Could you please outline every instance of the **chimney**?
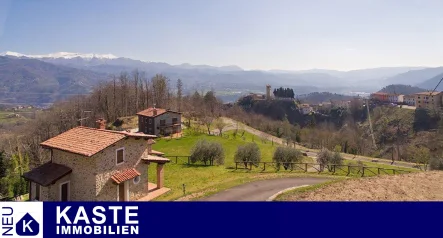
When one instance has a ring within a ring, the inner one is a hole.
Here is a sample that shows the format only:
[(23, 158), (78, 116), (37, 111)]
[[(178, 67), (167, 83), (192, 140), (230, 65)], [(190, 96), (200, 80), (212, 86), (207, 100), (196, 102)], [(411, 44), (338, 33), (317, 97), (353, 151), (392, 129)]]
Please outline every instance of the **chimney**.
[(98, 119), (96, 122), (97, 126), (97, 130), (98, 129), (104, 130), (106, 126), (106, 120), (105, 120), (102, 118)]
[(157, 114), (157, 110), (154, 106), (153, 111), (153, 115), (156, 116)]

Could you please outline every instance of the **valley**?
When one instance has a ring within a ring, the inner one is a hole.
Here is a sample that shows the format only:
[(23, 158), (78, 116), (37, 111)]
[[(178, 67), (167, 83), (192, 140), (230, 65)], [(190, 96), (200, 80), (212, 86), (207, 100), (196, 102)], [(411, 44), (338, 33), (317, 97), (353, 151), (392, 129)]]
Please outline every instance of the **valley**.
[[(142, 73), (142, 80), (147, 80), (159, 72), (172, 80), (180, 78), (185, 85), (184, 92), (189, 94), (195, 91), (205, 91), (214, 90), (221, 99), (226, 102), (234, 102), (240, 97), (250, 93), (263, 92), (263, 85), (270, 84), (293, 88), (295, 93), (301, 97), (314, 92), (328, 92), (349, 95), (366, 95), (390, 84), (399, 84), (417, 86), (427, 89), (432, 89), (443, 73), (443, 68), (403, 67), (390, 67), (345, 71), (323, 70), (303, 70), (295, 71), (273, 70), (268, 71), (258, 70), (244, 70), (237, 66), (229, 66), (217, 67), (206, 65), (193, 65), (189, 64), (173, 65), (165, 63), (143, 61), (120, 57), (110, 54), (101, 55), (97, 54), (85, 54), (61, 52), (45, 55), (28, 55), (12, 52), (5, 52), (0, 55), (0, 102), (4, 104), (29, 104), (42, 105), (69, 98), (90, 93), (93, 86), (98, 85), (102, 82), (108, 82), (120, 77), (123, 71), (130, 75), (135, 69)], [(442, 84), (438, 90), (443, 90)]]

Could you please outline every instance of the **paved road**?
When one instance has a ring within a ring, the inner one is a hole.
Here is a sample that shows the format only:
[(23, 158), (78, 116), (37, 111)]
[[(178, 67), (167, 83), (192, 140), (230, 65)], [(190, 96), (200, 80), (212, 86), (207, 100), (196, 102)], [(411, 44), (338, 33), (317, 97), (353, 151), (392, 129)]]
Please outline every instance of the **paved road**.
[(226, 190), (205, 198), (204, 198), (199, 201), (266, 201), (268, 198), (282, 190), (293, 187), (297, 186), (308, 185), (312, 185), (322, 183), (331, 180), (327, 178), (308, 178), (310, 177), (303, 178), (297, 177), (299, 178), (282, 178), (256, 181), (237, 186)]

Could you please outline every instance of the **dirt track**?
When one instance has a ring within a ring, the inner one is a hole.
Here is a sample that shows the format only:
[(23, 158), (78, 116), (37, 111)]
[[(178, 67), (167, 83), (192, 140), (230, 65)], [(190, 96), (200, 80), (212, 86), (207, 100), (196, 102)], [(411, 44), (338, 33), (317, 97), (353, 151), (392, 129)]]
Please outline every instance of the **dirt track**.
[(351, 179), (331, 184), (321, 188), (311, 191), (296, 194), (285, 197), (284, 200), (291, 201), (443, 201), (443, 172), (423, 172), (417, 173), (390, 176), (373, 177), (356, 179)]

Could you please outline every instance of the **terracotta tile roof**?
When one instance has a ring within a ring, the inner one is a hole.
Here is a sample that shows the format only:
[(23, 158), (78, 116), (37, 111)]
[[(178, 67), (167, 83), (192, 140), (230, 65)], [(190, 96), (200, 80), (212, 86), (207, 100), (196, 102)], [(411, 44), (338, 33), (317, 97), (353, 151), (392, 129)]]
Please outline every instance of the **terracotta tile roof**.
[(153, 135), (148, 135), (140, 133), (133, 133), (98, 129), (86, 127), (77, 127), (60, 134), (41, 143), (41, 146), (46, 147), (53, 148), (65, 151), (90, 157), (91, 156), (114, 144), (115, 143), (127, 137), (152, 138), (157, 137)]
[(148, 156), (141, 159), (144, 161), (157, 163), (161, 163), (161, 164), (170, 162), (170, 160), (166, 158), (157, 156), (149, 155)]
[(157, 155), (164, 155), (164, 153), (159, 151), (153, 150), (151, 150), (150, 154)]
[(140, 174), (135, 168), (131, 168), (133, 169), (128, 169), (121, 172), (117, 173), (113, 175), (112, 175), (111, 179), (118, 184), (122, 183), (123, 182), (134, 178), (141, 175)]
[(159, 108), (155, 108), (155, 109), (157, 112), (156, 116), (155, 114), (154, 116), (154, 108), (150, 108), (146, 109), (137, 113), (137, 115), (140, 115), (148, 117), (155, 117), (167, 112), (167, 110), (165, 109)]
[(58, 180), (72, 172), (72, 169), (64, 165), (49, 162), (35, 168), (34, 169), (23, 174), (22, 177), (26, 179), (41, 185), (46, 186), (50, 185), (54, 183)]
[(146, 109), (137, 113), (136, 115), (139, 115), (147, 117), (156, 117), (167, 112), (169, 112), (181, 114), (182, 113), (170, 110), (159, 108), (155, 108), (157, 110), (157, 114), (155, 116), (154, 113), (154, 108), (149, 108), (147, 109)]

